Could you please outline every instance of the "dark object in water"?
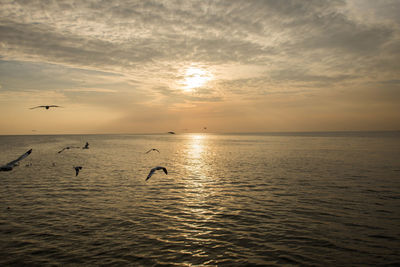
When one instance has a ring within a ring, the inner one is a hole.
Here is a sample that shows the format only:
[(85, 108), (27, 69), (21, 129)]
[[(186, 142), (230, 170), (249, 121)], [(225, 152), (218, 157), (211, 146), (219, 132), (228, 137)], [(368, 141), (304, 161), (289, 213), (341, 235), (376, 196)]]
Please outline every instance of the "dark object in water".
[(81, 148), (84, 149), (89, 149), (89, 144), (87, 141), (84, 147)]
[(79, 172), (82, 168), (81, 166), (75, 166), (77, 167), (72, 167), (74, 168), (76, 172), (76, 176), (78, 176)]
[(171, 131), (167, 132), (170, 134), (175, 134), (175, 132)]

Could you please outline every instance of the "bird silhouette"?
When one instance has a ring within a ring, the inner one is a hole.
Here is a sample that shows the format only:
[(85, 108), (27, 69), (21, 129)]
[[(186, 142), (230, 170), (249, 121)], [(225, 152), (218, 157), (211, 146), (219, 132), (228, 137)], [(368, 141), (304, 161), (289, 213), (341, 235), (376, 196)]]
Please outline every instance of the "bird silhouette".
[(163, 170), (166, 175), (168, 174), (167, 169), (164, 167), (158, 166), (153, 168), (152, 168), (149, 173), (145, 181), (146, 181), (151, 178), (152, 174), (153, 175), (155, 171), (159, 170)]
[(38, 106), (30, 108), (31, 109), (41, 108), (45, 108), (47, 110), (51, 107), (60, 107), (62, 106), (54, 105), (40, 105), (42, 106)]
[(146, 152), (146, 154), (152, 151), (157, 151), (159, 153), (161, 152), (157, 149), (153, 148), (149, 150)]
[(64, 151), (65, 150), (71, 149), (74, 148), (79, 148), (81, 147), (68, 146), (66, 147), (65, 147), (61, 150), (57, 152), (60, 153)]
[(17, 159), (10, 162), (2, 166), (0, 166), (0, 171), (11, 171), (14, 167), (19, 165), (19, 161), (25, 158), (32, 153), (32, 149), (31, 149), (29, 150), (23, 154), (18, 158)]

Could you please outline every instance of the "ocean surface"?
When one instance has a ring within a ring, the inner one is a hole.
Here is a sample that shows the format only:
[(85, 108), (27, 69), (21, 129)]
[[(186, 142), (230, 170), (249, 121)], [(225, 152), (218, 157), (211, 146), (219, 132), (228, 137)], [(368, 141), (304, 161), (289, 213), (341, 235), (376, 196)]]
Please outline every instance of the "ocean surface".
[[(209, 265), (234, 266), (251, 265), (378, 266), (400, 264), (400, 132), (353, 132), (345, 133), (208, 134), (144, 135), (64, 135), (0, 136), (0, 165), (5, 164), (32, 148), (34, 152), (12, 171), (0, 173), (0, 266), (27, 265), (31, 266), (68, 265), (160, 266)], [(168, 176), (159, 170), (146, 182), (149, 171), (157, 165), (168, 168)], [(90, 149), (71, 149), (56, 153), (66, 146), (83, 146), (87, 140)], [(77, 177), (73, 166), (83, 166)], [(144, 153), (152, 148), (157, 148), (160, 152)]]

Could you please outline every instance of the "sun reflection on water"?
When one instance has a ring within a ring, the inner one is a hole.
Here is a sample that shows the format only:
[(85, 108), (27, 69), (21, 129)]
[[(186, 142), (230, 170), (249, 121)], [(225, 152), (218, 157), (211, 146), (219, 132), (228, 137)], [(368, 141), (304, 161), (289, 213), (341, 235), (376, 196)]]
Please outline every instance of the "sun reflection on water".
[(185, 166), (188, 174), (187, 186), (192, 190), (190, 190), (196, 198), (201, 198), (205, 192), (202, 192), (204, 186), (207, 181), (207, 176), (206, 174), (210, 167), (206, 161), (205, 153), (206, 139), (205, 135), (199, 134), (193, 134), (188, 137), (185, 152), (185, 156), (187, 163)]
[(204, 135), (196, 134), (195, 134), (191, 136), (191, 141), (189, 145), (189, 147), (191, 151), (191, 157), (192, 159), (201, 160), (202, 156), (202, 153), (204, 149)]
[(187, 136), (186, 143), (182, 154), (185, 158), (185, 164), (186, 174), (184, 178), (184, 202), (181, 208), (184, 214), (191, 214), (187, 217), (183, 218), (185, 224), (185, 228), (181, 234), (192, 243), (197, 245), (197, 250), (192, 253), (204, 256), (208, 254), (207, 250), (203, 250), (203, 246), (212, 242), (210, 232), (209, 224), (215, 221), (215, 216), (220, 213), (218, 205), (214, 205), (213, 200), (213, 196), (217, 193), (212, 185), (215, 180), (211, 177), (212, 169), (212, 156), (210, 142), (210, 137), (206, 134), (192, 134)]

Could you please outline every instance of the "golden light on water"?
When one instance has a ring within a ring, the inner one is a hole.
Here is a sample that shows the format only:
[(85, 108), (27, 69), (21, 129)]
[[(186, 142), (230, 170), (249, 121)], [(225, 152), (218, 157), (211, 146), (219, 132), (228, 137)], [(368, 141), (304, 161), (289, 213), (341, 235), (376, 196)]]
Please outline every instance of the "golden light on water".
[(194, 157), (196, 158), (200, 158), (204, 148), (203, 146), (203, 142), (202, 142), (204, 138), (204, 135), (194, 135), (190, 138), (192, 138), (191, 149), (192, 152)]
[(196, 88), (202, 87), (203, 86), (209, 81), (213, 79), (213, 75), (208, 71), (204, 69), (196, 67), (190, 67), (185, 70), (184, 79), (179, 83), (182, 85), (182, 89), (185, 91), (191, 91)]
[(185, 152), (186, 156), (187, 163), (186, 165), (188, 169), (188, 173), (195, 174), (195, 177), (191, 177), (190, 183), (189, 187), (191, 188), (190, 192), (195, 192), (194, 199), (203, 198), (203, 187), (206, 179), (208, 178), (206, 173), (209, 167), (206, 161), (204, 153), (206, 148), (205, 147), (205, 136), (200, 134), (193, 134), (188, 138), (187, 143), (187, 148)]
[[(184, 192), (186, 205), (184, 207), (185, 213), (191, 214), (192, 218), (196, 218), (196, 221), (204, 223), (210, 220), (212, 220), (216, 212), (208, 208), (208, 200), (210, 196), (216, 194), (210, 186), (211, 181), (209, 173), (212, 170), (206, 155), (209, 148), (208, 143), (208, 136), (203, 134), (192, 134), (187, 137), (184, 153), (186, 160), (185, 168), (187, 168), (188, 179), (186, 180)], [(203, 238), (198, 238), (210, 234), (207, 228), (198, 228), (198, 224), (188, 221), (186, 221), (188, 229), (193, 229), (186, 233), (185, 238), (190, 239), (192, 243), (204, 242)], [(203, 255), (207, 255), (207, 250), (199, 249), (196, 254)]]

